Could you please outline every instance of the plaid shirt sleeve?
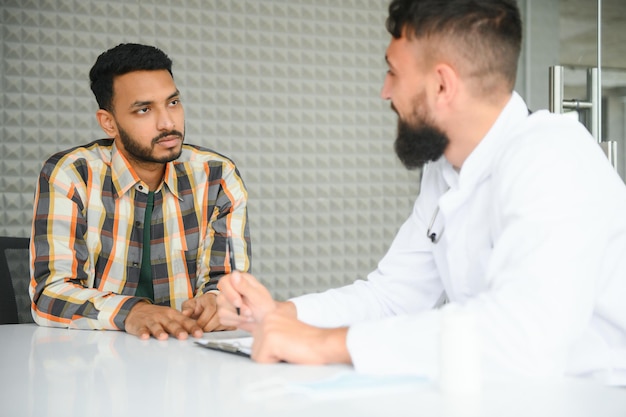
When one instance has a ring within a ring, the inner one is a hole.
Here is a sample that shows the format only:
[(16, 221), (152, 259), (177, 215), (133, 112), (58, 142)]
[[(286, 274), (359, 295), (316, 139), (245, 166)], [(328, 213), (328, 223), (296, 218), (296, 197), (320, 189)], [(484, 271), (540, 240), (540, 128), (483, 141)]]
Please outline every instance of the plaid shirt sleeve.
[[(201, 254), (198, 259), (198, 281), (196, 285), (198, 289), (196, 296), (201, 295), (209, 291), (216, 291), (219, 278), (232, 271), (227, 254), (227, 238), (230, 232), (233, 241), (236, 265), (238, 270), (248, 272), (250, 268), (251, 255), (249, 229), (247, 218), (247, 193), (238, 171), (232, 163), (220, 166), (222, 174), (214, 177), (210, 176), (209, 189), (212, 181), (216, 181), (213, 188), (218, 191), (214, 201), (213, 194), (209, 191), (208, 205), (213, 207), (212, 214), (208, 220), (205, 237), (201, 246)], [(213, 171), (217, 168), (210, 165), (209, 169)], [(207, 213), (211, 210), (207, 209)]]
[[(31, 296), (35, 321), (40, 325), (92, 329), (124, 329), (124, 321), (131, 308), (142, 299), (134, 297), (137, 286), (141, 264), (142, 231), (146, 197), (141, 184), (125, 165), (118, 167), (116, 176), (115, 162), (110, 160), (111, 142), (98, 141), (86, 146), (53, 156), (44, 165), (37, 184), (31, 240)], [(216, 288), (219, 278), (230, 271), (225, 249), (227, 233), (232, 233), (239, 270), (249, 270), (251, 253), (247, 214), (247, 192), (235, 166), (229, 159), (211, 151), (186, 145), (183, 160), (168, 164), (164, 184), (158, 193), (152, 219), (151, 264), (154, 277), (155, 303), (179, 309), (185, 300)]]

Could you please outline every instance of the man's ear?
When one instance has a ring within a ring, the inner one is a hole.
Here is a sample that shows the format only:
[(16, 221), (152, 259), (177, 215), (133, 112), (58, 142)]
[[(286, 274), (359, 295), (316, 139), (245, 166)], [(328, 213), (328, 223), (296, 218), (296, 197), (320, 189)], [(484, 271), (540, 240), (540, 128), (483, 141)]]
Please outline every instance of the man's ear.
[(102, 129), (109, 137), (114, 138), (118, 136), (118, 132), (117, 125), (113, 116), (109, 111), (103, 109), (99, 109), (96, 113), (96, 117), (98, 122)]
[(447, 64), (443, 63), (436, 66), (435, 70), (436, 78), (438, 84), (437, 99), (437, 105), (439, 106), (444, 105), (448, 107), (458, 93), (460, 78), (459, 80), (459, 75), (453, 67)]

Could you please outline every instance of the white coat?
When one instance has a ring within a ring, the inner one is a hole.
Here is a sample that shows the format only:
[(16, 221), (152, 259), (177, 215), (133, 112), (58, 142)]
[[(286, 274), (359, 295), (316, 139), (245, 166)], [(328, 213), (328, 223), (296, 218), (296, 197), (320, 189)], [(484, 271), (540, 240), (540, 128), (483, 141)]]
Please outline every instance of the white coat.
[[(609, 163), (600, 148), (581, 124), (567, 117), (540, 111), (529, 116), (525, 102), (515, 92), (500, 116), (457, 173), (444, 157), (424, 167), (420, 192), (410, 216), (402, 226), (387, 253), (367, 279), (342, 288), (295, 298), (299, 320), (323, 327), (350, 326), (346, 342), (356, 370), (369, 373), (408, 373), (438, 377), (440, 328), (443, 309), (432, 308), (444, 290), (453, 305), (475, 317), (480, 345), (480, 357), (485, 376), (509, 375), (544, 376), (579, 375), (592, 376), (608, 383), (626, 383), (626, 187)], [(442, 237), (437, 244), (427, 238), (427, 229), (438, 206), (439, 210), (431, 229)]]

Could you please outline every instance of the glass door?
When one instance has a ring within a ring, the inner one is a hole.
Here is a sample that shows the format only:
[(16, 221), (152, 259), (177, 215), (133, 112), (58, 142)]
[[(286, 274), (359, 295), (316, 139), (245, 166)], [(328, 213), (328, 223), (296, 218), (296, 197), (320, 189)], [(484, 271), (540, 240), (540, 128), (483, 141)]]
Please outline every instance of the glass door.
[(549, 68), (549, 94), (550, 111), (565, 113), (577, 118), (585, 125), (600, 144), (622, 178), (626, 179), (626, 29), (626, 0), (559, 0), (559, 25), (560, 31), (559, 64)]

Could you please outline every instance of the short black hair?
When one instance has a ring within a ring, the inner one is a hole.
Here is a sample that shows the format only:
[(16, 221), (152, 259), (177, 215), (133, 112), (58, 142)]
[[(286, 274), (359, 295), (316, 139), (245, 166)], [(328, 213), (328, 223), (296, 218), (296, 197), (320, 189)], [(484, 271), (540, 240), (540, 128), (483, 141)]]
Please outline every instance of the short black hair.
[(390, 4), (386, 27), (388, 31), (394, 38), (398, 39), (405, 35), (409, 38), (414, 37), (418, 39), (428, 38), (442, 40), (452, 46), (471, 67), (472, 74), (480, 77), (491, 76), (498, 76), (504, 79), (510, 89), (514, 87), (522, 39), (522, 27), (519, 9), (515, 0), (393, 0)]
[(172, 60), (161, 50), (153, 46), (131, 43), (123, 43), (102, 53), (97, 59), (89, 73), (91, 90), (94, 94), (100, 109), (112, 111), (113, 87), (113, 82), (115, 77), (134, 71), (147, 70), (168, 70), (173, 78), (172, 69)]

